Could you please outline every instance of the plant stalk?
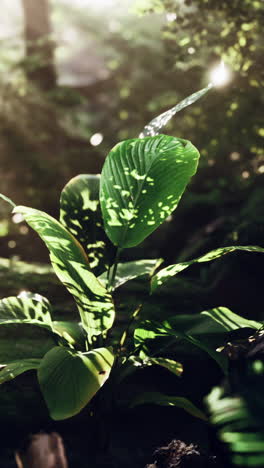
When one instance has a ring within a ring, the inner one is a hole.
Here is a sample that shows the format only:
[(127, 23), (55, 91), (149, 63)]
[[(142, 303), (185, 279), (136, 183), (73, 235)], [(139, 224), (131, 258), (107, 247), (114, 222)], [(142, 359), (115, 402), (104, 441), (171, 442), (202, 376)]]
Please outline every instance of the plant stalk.
[(117, 248), (116, 254), (113, 266), (110, 269), (108, 284), (107, 288), (109, 292), (111, 292), (113, 288), (115, 278), (117, 270), (119, 260), (122, 249), (121, 248)]

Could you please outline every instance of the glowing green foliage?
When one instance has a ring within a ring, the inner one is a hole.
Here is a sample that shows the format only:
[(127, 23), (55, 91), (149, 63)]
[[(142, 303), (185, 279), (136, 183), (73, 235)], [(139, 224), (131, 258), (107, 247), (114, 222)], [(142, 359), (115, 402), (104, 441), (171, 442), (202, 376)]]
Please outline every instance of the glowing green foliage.
[(103, 330), (111, 327), (114, 319), (114, 309), (111, 297), (103, 286), (97, 279), (90, 269), (87, 256), (78, 241), (55, 219), (43, 212), (30, 208), (19, 206), (14, 211), (22, 214), (28, 223), (39, 235), (45, 243), (49, 250), (52, 264), (56, 274), (72, 295), (73, 295), (79, 310), (83, 326), (87, 333), (89, 342), (92, 342), (92, 337), (102, 333)]
[(102, 170), (100, 190), (100, 198), (105, 230), (112, 242), (120, 248), (132, 247), (137, 245), (156, 229), (172, 212), (176, 208), (188, 182), (196, 171), (200, 152), (189, 142), (181, 139), (163, 135), (159, 136), (128, 140), (120, 143), (114, 147), (107, 157)]
[(51, 311), (51, 306), (48, 300), (42, 296), (38, 294), (33, 294), (29, 292), (23, 292), (17, 297), (13, 296), (5, 298), (0, 301), (0, 327), (2, 323), (34, 323), (52, 328), (52, 321), (50, 313)]

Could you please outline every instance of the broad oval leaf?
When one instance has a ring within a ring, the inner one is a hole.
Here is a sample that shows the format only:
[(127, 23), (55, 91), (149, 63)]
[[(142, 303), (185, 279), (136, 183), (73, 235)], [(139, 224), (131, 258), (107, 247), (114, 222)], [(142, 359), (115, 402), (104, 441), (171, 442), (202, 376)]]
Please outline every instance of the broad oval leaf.
[(34, 294), (29, 292), (23, 292), (18, 296), (11, 296), (0, 300), (0, 325), (4, 322), (15, 323), (19, 323), (24, 322), (31, 323), (38, 322), (48, 325), (52, 330), (51, 306), (48, 300), (44, 297), (38, 294)]
[(38, 372), (38, 380), (45, 400), (52, 418), (56, 420), (66, 419), (79, 413), (99, 390), (108, 378), (114, 361), (114, 357), (111, 348), (99, 348), (87, 353), (77, 353), (65, 348), (59, 347), (55, 347), (47, 353), (41, 362)]
[(90, 269), (87, 256), (79, 242), (56, 220), (44, 212), (27, 207), (19, 206), (14, 211), (22, 214), (27, 222), (39, 235), (48, 247), (53, 268), (58, 277), (74, 297), (79, 310), (83, 326), (87, 333), (89, 342), (92, 343), (92, 337), (111, 327), (114, 319), (114, 306), (110, 295), (98, 280)]
[(40, 359), (36, 359), (32, 358), (34, 359), (23, 359), (16, 361), (14, 361), (2, 366), (0, 364), (0, 384), (13, 379), (19, 375), (29, 370), (34, 370), (38, 368), (41, 361)]
[[(116, 289), (127, 282), (132, 280), (138, 277), (147, 275), (152, 276), (157, 268), (159, 267), (163, 260), (161, 259), (141, 259), (143, 260), (129, 261), (131, 262), (118, 263), (113, 286), (112, 290)], [(107, 284), (107, 279), (108, 275), (105, 271), (99, 278), (102, 283), (106, 286)], [(109, 276), (111, 277), (114, 266), (111, 266)]]
[(132, 247), (137, 245), (156, 229), (172, 212), (176, 208), (188, 182), (197, 169), (199, 154), (198, 150), (188, 141), (164, 135), (141, 139), (134, 139), (121, 142), (114, 147), (107, 157), (103, 167), (100, 186), (100, 200), (106, 233), (112, 242), (120, 248)]
[(193, 416), (201, 419), (207, 421), (206, 415), (189, 400), (183, 397), (180, 397), (165, 395), (158, 392), (147, 392), (140, 395), (133, 400), (129, 406), (132, 408), (139, 405), (146, 404), (154, 404), (164, 406), (171, 406), (178, 407), (183, 409)]
[(103, 226), (103, 222), (99, 200), (99, 195), (100, 175), (91, 175), (81, 174), (71, 179), (66, 185), (62, 191), (60, 201), (60, 221), (68, 230), (80, 243), (84, 248), (88, 255), (90, 267), (97, 276), (110, 264), (114, 253), (114, 248), (105, 233)]
[(160, 133), (160, 131), (169, 121), (176, 113), (195, 102), (208, 92), (212, 88), (212, 84), (210, 84), (206, 87), (196, 92), (189, 96), (173, 107), (167, 111), (154, 118), (151, 122), (145, 126), (143, 131), (140, 135), (140, 138), (143, 138), (147, 136), (154, 136)]
[(159, 287), (166, 283), (170, 278), (175, 276), (179, 273), (195, 263), (209, 262), (223, 256), (223, 255), (239, 250), (237, 251), (259, 252), (264, 253), (264, 248), (257, 246), (227, 246), (229, 247), (224, 247), (213, 250), (199, 257), (189, 261), (171, 265), (161, 270), (152, 278), (151, 283), (151, 292), (153, 292)]

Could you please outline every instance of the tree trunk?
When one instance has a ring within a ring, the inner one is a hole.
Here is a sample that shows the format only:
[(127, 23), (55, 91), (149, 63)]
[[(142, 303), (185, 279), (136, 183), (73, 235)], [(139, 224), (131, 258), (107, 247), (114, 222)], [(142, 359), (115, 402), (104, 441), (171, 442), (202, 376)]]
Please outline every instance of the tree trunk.
[(35, 84), (45, 91), (52, 89), (56, 86), (56, 74), (54, 64), (54, 44), (51, 38), (51, 27), (49, 11), (49, 5), (48, 0), (22, 0), (22, 4), (24, 12), (25, 33), (26, 51), (26, 73), (29, 80), (34, 81)]

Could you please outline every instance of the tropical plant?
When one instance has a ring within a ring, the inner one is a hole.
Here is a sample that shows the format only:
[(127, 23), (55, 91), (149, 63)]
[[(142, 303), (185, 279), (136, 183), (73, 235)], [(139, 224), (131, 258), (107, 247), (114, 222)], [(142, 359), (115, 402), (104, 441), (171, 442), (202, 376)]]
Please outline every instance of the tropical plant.
[[(23, 293), (16, 297), (9, 297), (0, 301), (0, 333), (10, 338), (1, 340), (0, 353), (1, 366), (0, 383), (5, 382), (30, 369), (36, 369), (41, 390), (52, 418), (58, 420), (74, 416), (87, 404), (102, 387), (111, 392), (128, 375), (137, 369), (152, 365), (159, 365), (179, 376), (183, 369), (181, 363), (162, 357), (162, 349), (151, 350), (151, 341), (160, 336), (175, 340), (179, 336), (207, 351), (225, 369), (225, 359), (214, 350), (227, 333), (223, 323), (224, 311), (219, 309), (196, 316), (178, 316), (161, 323), (143, 321), (134, 327), (134, 342), (128, 346), (129, 328), (136, 319), (142, 307), (139, 303), (132, 313), (127, 328), (118, 338), (112, 333), (116, 317), (113, 293), (120, 285), (138, 276), (150, 275), (152, 292), (193, 263), (209, 261), (235, 250), (260, 251), (264, 249), (254, 246), (234, 246), (218, 249), (189, 262), (169, 266), (154, 274), (161, 261), (149, 259), (122, 263), (120, 259), (123, 249), (138, 245), (157, 228), (175, 210), (187, 185), (197, 169), (200, 152), (188, 141), (159, 133), (159, 131), (175, 113), (195, 101), (209, 90), (208, 86), (155, 119), (146, 126), (140, 137), (118, 143), (107, 156), (100, 176), (90, 175), (80, 175), (71, 180), (62, 191), (61, 199), (60, 222), (41, 210), (16, 205), (6, 197), (1, 196), (14, 206), (13, 212), (21, 214), (25, 220), (38, 234), (47, 246), (54, 271), (74, 299), (80, 316), (80, 321), (53, 321), (50, 302), (39, 294)], [(138, 396), (132, 400), (130, 407), (149, 401), (164, 405), (178, 406), (201, 418), (205, 415), (186, 398), (152, 393)], [(226, 321), (235, 322), (228, 312)], [(244, 320), (236, 317), (237, 322)]]

